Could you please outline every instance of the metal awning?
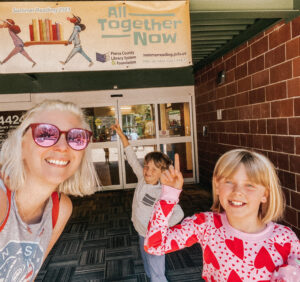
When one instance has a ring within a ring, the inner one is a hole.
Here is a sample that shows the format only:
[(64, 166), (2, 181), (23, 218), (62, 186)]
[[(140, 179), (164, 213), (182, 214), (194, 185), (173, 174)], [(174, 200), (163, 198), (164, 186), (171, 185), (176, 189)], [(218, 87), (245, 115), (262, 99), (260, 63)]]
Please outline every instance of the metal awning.
[(196, 70), (201, 68), (258, 34), (267, 28), (280, 21), (289, 21), (300, 15), (300, 0), (190, 0), (191, 39), (192, 49), (192, 56), (194, 68)]

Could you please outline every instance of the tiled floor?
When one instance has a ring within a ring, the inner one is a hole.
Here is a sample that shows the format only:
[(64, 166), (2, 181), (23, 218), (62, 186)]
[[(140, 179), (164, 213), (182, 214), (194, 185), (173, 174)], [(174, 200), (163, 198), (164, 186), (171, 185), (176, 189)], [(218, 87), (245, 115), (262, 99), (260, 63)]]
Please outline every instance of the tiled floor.
[[(92, 196), (81, 198), (72, 198), (74, 207), (72, 216), (60, 238), (44, 263), (35, 281), (89, 281), (93, 282), (114, 281), (140, 282), (147, 281), (138, 247), (138, 237), (131, 222), (131, 205), (133, 190), (114, 191), (100, 192)], [(166, 276), (170, 282), (180, 281), (182, 282), (201, 281), (202, 261), (202, 253), (200, 244), (166, 255)], [(198, 211), (207, 211), (211, 204), (211, 195), (207, 190), (201, 189), (196, 185), (188, 185), (180, 197), (180, 203), (187, 217)]]

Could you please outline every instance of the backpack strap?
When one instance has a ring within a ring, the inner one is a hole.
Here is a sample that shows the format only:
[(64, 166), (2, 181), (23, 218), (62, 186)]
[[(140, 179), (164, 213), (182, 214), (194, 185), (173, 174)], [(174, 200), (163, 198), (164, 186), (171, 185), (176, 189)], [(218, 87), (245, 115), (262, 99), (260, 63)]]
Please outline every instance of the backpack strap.
[(1, 232), (5, 225), (8, 219), (10, 211), (11, 205), (11, 192), (6, 186), (6, 192), (8, 200), (8, 208), (6, 217), (0, 226), (0, 232)]
[(59, 203), (60, 201), (58, 192), (53, 192), (51, 196), (52, 198), (53, 207), (52, 208), (52, 225), (54, 229), (55, 226), (58, 218), (59, 210)]

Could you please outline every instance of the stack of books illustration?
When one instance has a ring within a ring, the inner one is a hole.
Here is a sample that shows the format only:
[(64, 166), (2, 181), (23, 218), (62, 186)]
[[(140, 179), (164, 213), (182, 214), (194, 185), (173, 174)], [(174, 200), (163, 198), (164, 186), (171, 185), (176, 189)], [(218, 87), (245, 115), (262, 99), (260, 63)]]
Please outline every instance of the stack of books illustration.
[(24, 45), (27, 46), (33, 45), (48, 44), (66, 44), (69, 42), (65, 40), (63, 38), (63, 28), (61, 24), (56, 22), (54, 23), (49, 19), (43, 19), (45, 20), (39, 19), (32, 19), (32, 24), (29, 25), (30, 39), (30, 41), (25, 42)]

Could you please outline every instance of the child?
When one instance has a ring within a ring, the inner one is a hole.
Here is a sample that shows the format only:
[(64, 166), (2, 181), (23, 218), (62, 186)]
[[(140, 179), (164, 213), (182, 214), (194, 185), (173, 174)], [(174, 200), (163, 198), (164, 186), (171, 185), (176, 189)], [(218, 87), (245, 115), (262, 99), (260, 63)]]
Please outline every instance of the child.
[[(162, 171), (167, 170), (171, 162), (168, 156), (160, 152), (151, 152), (146, 155), (144, 161), (144, 169), (140, 164), (135, 154), (126, 137), (123, 133), (118, 123), (111, 127), (120, 136), (128, 162), (132, 168), (138, 179), (138, 183), (134, 195), (132, 206), (132, 220), (135, 228), (139, 235), (139, 240), (141, 255), (143, 260), (145, 272), (152, 282), (162, 282), (167, 281), (165, 274), (165, 257), (163, 254), (157, 255), (153, 255), (149, 254), (144, 251), (144, 237), (145, 237), (150, 217), (153, 211), (154, 205), (159, 198), (161, 193), (161, 188), (160, 179)], [(183, 211), (179, 205), (175, 205), (173, 214), (170, 219), (169, 225), (171, 226), (176, 224), (183, 219)]]
[(0, 187), (0, 281), (33, 281), (47, 256), (62, 232), (72, 212), (72, 203), (67, 194), (81, 196), (94, 193), (98, 182), (97, 175), (91, 160), (91, 152), (88, 146), (92, 134), (81, 109), (76, 104), (54, 100), (46, 100), (28, 111), (24, 116), (22, 123), (14, 130), (10, 132), (2, 147), (0, 157), (1, 170)]
[(168, 220), (172, 213), (172, 207), (177, 203), (182, 187), (182, 176), (179, 170), (179, 161), (177, 155), (175, 159), (175, 170), (173, 166), (162, 174), (161, 181), (163, 185), (161, 199), (156, 205), (148, 227), (148, 231), (145, 241), (145, 250), (150, 253), (160, 255), (190, 246), (197, 242), (201, 244), (203, 252), (203, 278), (207, 281), (270, 281), (273, 272), (279, 268), (284, 268), (288, 263), (298, 275), (299, 279), (300, 267), (296, 262), (293, 267), (291, 260), (299, 260), (300, 254), (300, 248), (299, 241), (294, 233), (288, 227), (272, 222), (282, 216), (284, 206), (282, 194), (274, 167), (268, 159), (260, 154), (241, 149), (237, 149), (225, 153), (217, 162), (213, 175), (213, 201), (212, 212), (208, 212), (196, 214), (183, 220), (181, 224), (168, 229)]

